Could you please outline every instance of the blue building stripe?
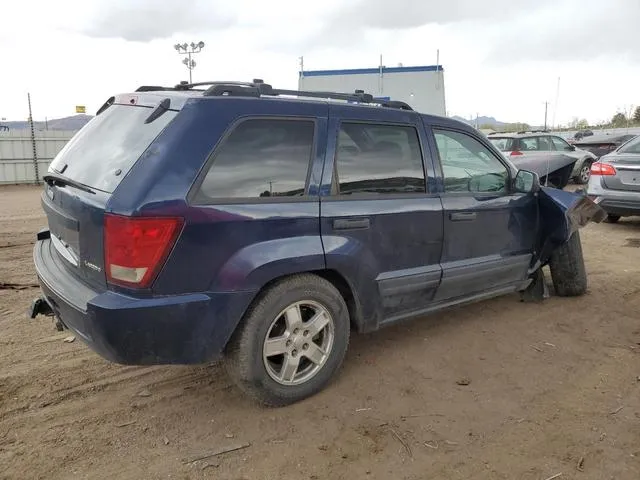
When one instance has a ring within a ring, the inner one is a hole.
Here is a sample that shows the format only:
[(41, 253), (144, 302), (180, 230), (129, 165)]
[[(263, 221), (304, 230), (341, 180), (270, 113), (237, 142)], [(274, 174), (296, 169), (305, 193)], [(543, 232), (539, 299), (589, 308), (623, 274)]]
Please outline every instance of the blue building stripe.
[[(352, 69), (330, 70), (320, 70), (299, 72), (300, 76), (310, 77), (317, 76), (355, 75), (360, 74), (378, 74), (380, 71), (380, 67), (375, 68)], [(443, 67), (440, 65), (432, 65), (428, 66), (393, 67), (382, 67), (382, 73), (397, 73), (418, 72), (439, 71), (443, 71)]]

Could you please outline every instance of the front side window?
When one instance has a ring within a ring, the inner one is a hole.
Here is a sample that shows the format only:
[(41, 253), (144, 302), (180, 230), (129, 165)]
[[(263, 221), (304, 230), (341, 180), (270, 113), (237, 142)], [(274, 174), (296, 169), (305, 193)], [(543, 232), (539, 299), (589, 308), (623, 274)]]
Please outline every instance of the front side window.
[(213, 162), (200, 187), (199, 197), (210, 198), (226, 198), (287, 197), (304, 195), (308, 169), (313, 149), (315, 123), (310, 120), (270, 119), (252, 119), (240, 123), (223, 142), (215, 152)]
[(560, 151), (567, 151), (571, 149), (571, 147), (567, 142), (562, 139), (558, 137), (550, 137), (553, 144), (555, 146), (555, 150)]
[(343, 123), (339, 131), (336, 158), (337, 193), (343, 195), (366, 193), (373, 194), (423, 193), (426, 189), (421, 150), (416, 128), (407, 126), (379, 125), (356, 123)]
[(442, 167), (446, 192), (506, 192), (507, 182), (509, 177), (507, 167), (497, 159), (489, 149), (479, 141), (471, 136), (463, 133), (445, 130), (434, 130), (435, 137)]

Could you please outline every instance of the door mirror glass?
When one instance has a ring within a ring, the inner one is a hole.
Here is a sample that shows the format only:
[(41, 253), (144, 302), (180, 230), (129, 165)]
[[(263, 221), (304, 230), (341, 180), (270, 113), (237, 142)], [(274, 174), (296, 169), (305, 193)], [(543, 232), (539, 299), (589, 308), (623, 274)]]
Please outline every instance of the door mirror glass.
[(523, 193), (534, 193), (540, 190), (539, 176), (536, 173), (525, 170), (519, 170), (515, 178), (515, 188), (516, 192)]

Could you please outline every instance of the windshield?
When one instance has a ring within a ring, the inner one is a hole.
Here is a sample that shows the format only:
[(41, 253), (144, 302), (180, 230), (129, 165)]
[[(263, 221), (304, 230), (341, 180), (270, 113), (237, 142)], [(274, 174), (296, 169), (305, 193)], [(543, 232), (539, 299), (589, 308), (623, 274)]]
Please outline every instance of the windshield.
[(634, 139), (629, 141), (621, 147), (620, 146), (619, 152), (622, 153), (640, 154), (640, 136), (638, 136)]
[(489, 137), (489, 139), (493, 145), (501, 151), (505, 152), (507, 151), (511, 151), (515, 150), (514, 146), (515, 142), (514, 138), (507, 137)]
[(144, 122), (154, 110), (150, 107), (117, 105), (113, 105), (94, 118), (71, 139), (58, 154), (49, 167), (49, 171), (61, 174), (68, 178), (87, 186), (110, 193), (112, 192), (151, 143), (178, 112), (170, 110), (149, 123)]

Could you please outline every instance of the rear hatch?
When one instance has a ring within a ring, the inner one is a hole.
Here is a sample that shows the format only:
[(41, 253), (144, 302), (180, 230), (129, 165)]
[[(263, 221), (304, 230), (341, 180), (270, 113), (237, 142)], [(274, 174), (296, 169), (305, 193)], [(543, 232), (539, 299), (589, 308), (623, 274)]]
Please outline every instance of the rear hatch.
[(602, 176), (602, 181), (605, 187), (612, 190), (622, 190), (640, 192), (640, 137), (637, 138), (625, 144), (615, 152), (605, 156), (599, 160), (603, 163), (610, 164), (615, 168), (616, 174)]
[(103, 227), (105, 209), (115, 189), (152, 142), (176, 115), (177, 111), (168, 109), (168, 100), (156, 95), (127, 95), (119, 97), (112, 97), (92, 120), (68, 142), (52, 162), (45, 177), (46, 185), (42, 197), (43, 208), (47, 216), (55, 260), (74, 275), (99, 290), (106, 288), (106, 278), (104, 270)]

